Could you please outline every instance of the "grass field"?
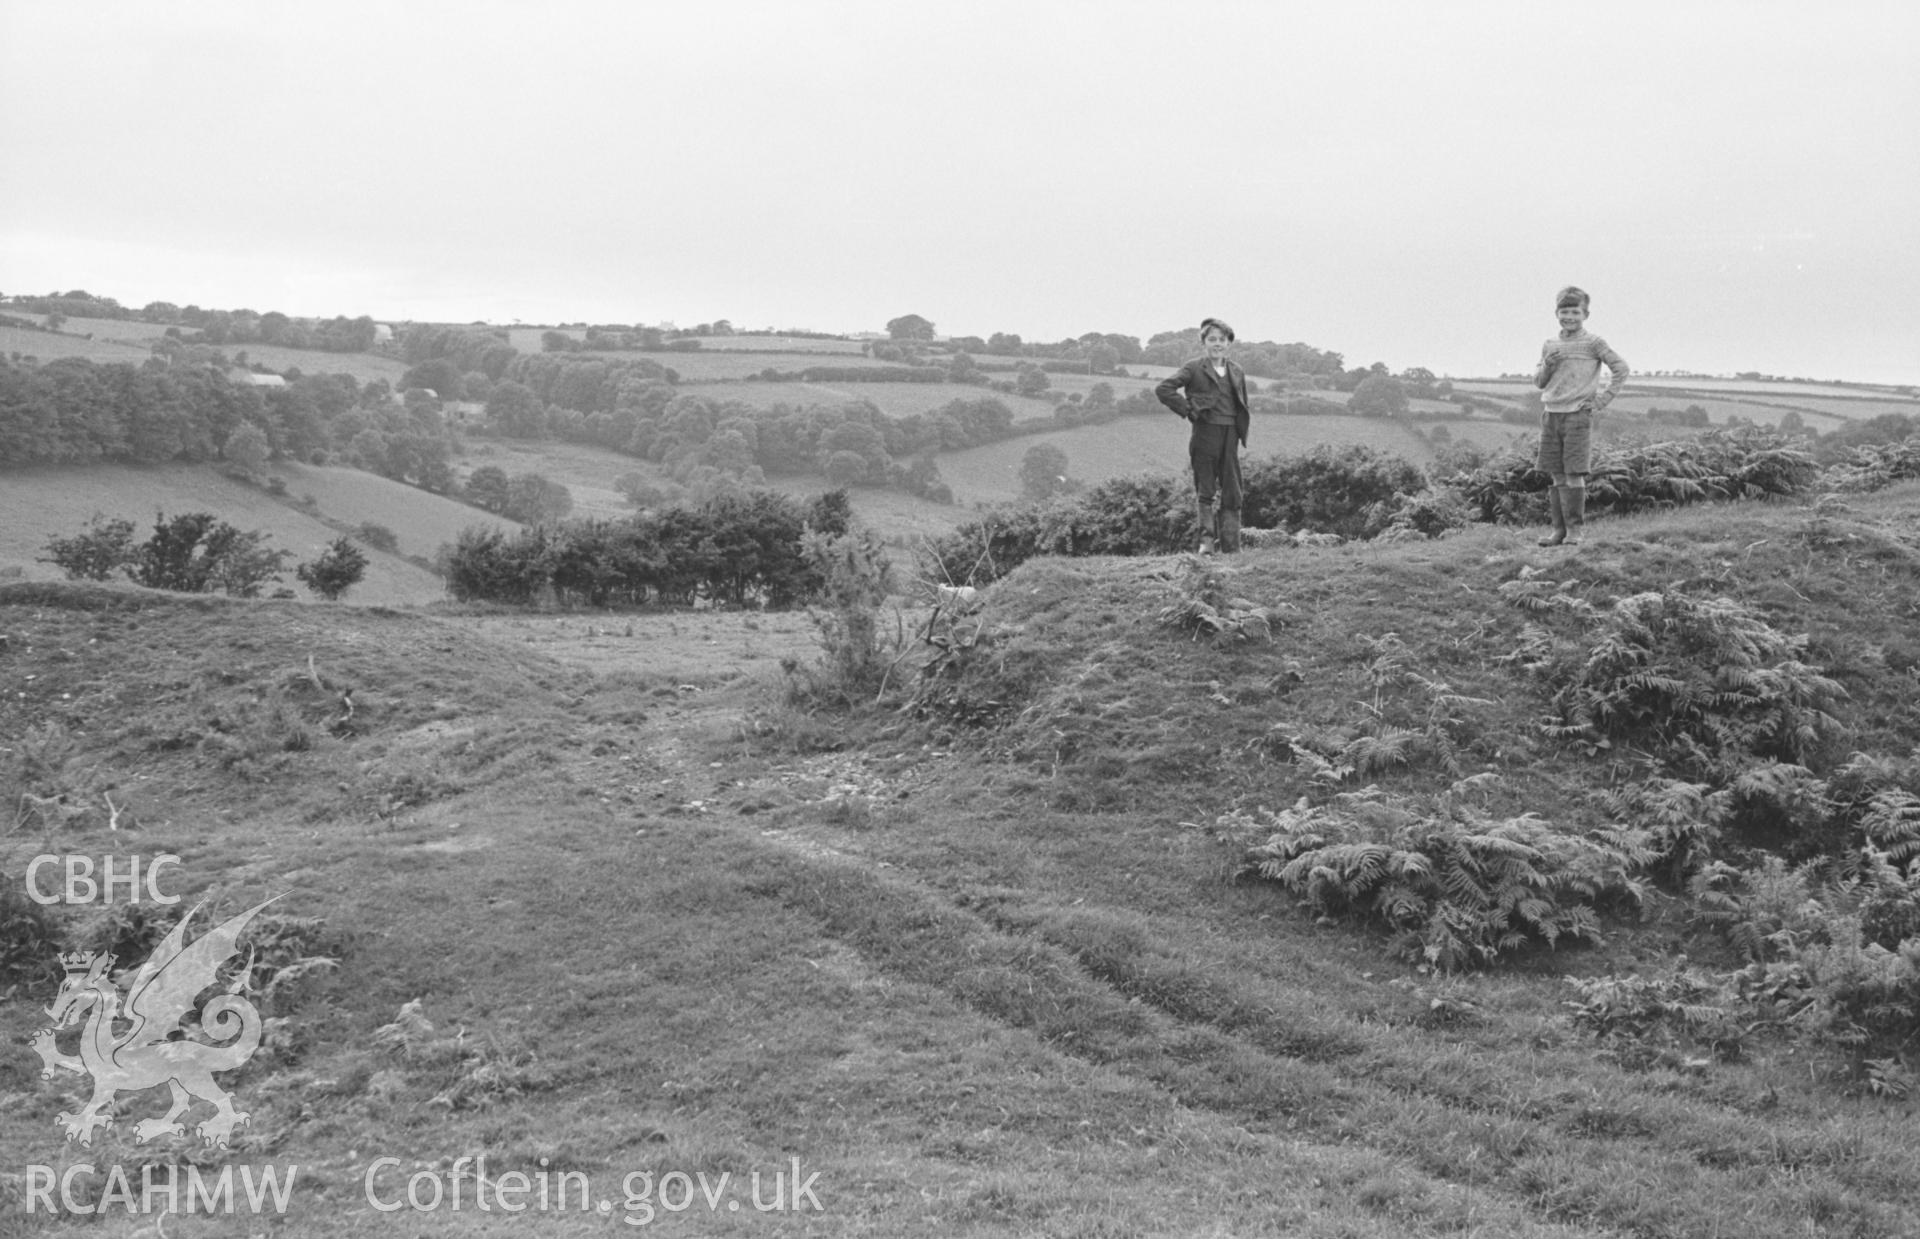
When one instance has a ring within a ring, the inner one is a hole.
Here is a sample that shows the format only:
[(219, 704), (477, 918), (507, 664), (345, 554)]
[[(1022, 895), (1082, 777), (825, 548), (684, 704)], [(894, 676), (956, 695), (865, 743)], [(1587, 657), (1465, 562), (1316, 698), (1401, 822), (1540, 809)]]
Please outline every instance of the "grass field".
[[(30, 580), (59, 580), (60, 570), (37, 561), (49, 539), (79, 533), (95, 513), (131, 520), (141, 541), (150, 532), (155, 515), (207, 511), (242, 530), (261, 530), (270, 536), (269, 547), (294, 552), (282, 584), (310, 597), (292, 576), (292, 565), (311, 559), (337, 536), (367, 522), (385, 525), (399, 537), (399, 555), (368, 549), (367, 577), (347, 595), (357, 603), (397, 606), (431, 603), (445, 596), (440, 578), (400, 556), (431, 558), (440, 543), (450, 543), (465, 525), (503, 522), (471, 507), (356, 470), (284, 463), (269, 470), (287, 481), (287, 496), (281, 499), (205, 466), (101, 466), (10, 470), (0, 476), (0, 573)], [(315, 500), (311, 508), (298, 503), (307, 495)]]
[[(652, 353), (642, 354), (674, 370), (683, 382), (696, 383), (742, 379), (759, 374), (769, 368), (784, 372), (800, 371), (815, 365), (855, 368), (881, 368), (898, 364), (857, 355), (756, 353), (733, 350), (689, 353)], [(619, 357), (629, 354), (589, 354)]]
[[(1144, 390), (1150, 394), (1155, 383), (1149, 380), (1130, 377), (1066, 374), (1049, 374), (1049, 396), (1056, 398), (1078, 392), (1084, 397), (1097, 384), (1105, 383), (1113, 390), (1116, 400), (1124, 399), (1134, 392)], [(994, 377), (1012, 377), (998, 375)]]
[(651, 463), (590, 445), (550, 441), (538, 442), (474, 438), (467, 441), (465, 450), (455, 463), (462, 480), (476, 468), (494, 465), (511, 475), (532, 472), (567, 486), (574, 499), (573, 515), (581, 517), (615, 517), (629, 514), (633, 508), (613, 484), (616, 478), (631, 472), (650, 477), (664, 476), (661, 470)]
[[(1313, 795), (1307, 767), (1266, 737), (1352, 728), (1371, 696), (1372, 638), (1398, 634), (1409, 666), (1462, 694), (1467, 756), (1503, 781), (1498, 807), (1587, 827), (1622, 755), (1591, 756), (1542, 735), (1540, 688), (1507, 662), (1527, 617), (1497, 601), (1498, 585), (1531, 570), (1573, 580), (1595, 602), (1688, 579), (1760, 607), (1844, 678), (1849, 737), (1878, 751), (1920, 743), (1920, 713), (1864, 652), (1907, 640), (1920, 577), (1920, 487), (1910, 484), (1820, 516), (1800, 505), (1737, 505), (1597, 523), (1577, 554), (1539, 552), (1524, 531), (1480, 528), (1441, 542), (1251, 552), (1219, 565), (1222, 587), (1275, 609), (1275, 640), (1222, 646), (1192, 639), (1155, 618), (1185, 587), (1186, 559), (1034, 561), (985, 593), (979, 671), (1015, 695), (995, 720), (951, 727), (888, 700), (853, 711), (797, 708), (780, 694), (782, 660), (809, 658), (811, 627), (801, 615), (546, 615), (301, 606), (0, 584), (7, 692), (0, 695), (0, 802), (31, 782), (52, 809), (0, 838), (9, 883), (35, 854), (179, 856), (161, 884), (210, 923), (271, 897), (282, 948), (243, 996), (277, 1023), (257, 1055), (223, 1080), (250, 1118), (224, 1152), (165, 1135), (136, 1147), (131, 1126), (165, 1108), (161, 1090), (123, 1097), (119, 1122), (88, 1149), (64, 1145), (54, 1119), (84, 1102), (84, 1076), (45, 1078), (30, 1047), (53, 990), (38, 979), (0, 1003), (0, 1189), (20, 1234), (65, 1234), (78, 1221), (20, 1214), (27, 1168), (185, 1163), (294, 1171), (285, 1216), (168, 1217), (167, 1236), (601, 1236), (633, 1224), (707, 1235), (1213, 1237), (1563, 1239), (1903, 1239), (1920, 1232), (1920, 1158), (1910, 1102), (1844, 1088), (1834, 1066), (1756, 1031), (1738, 1056), (1631, 1055), (1572, 1024), (1569, 978), (1733, 966), (1725, 948), (1660, 893), (1643, 919), (1611, 919), (1603, 945), (1531, 954), (1512, 967), (1448, 977), (1412, 969), (1376, 933), (1318, 920), (1272, 888), (1237, 877), (1245, 841), (1221, 815)], [(47, 913), (72, 945), (103, 938), (114, 922), (102, 908), (60, 906)], [(464, 1208), (408, 1209), (407, 1188), (449, 1190), (458, 1175)], [(274, 971), (296, 954), (336, 961), (291, 980)], [(121, 899), (125, 967), (146, 958)], [(494, 1209), (476, 1209), (473, 1159), (483, 1157)], [(1380, 774), (1397, 791), (1433, 783), (1433, 770)], [(1846, 549), (1807, 555), (1815, 519)], [(104, 1233), (160, 1232), (115, 1210)], [(539, 1186), (572, 1185), (557, 1209)]]
[(779, 403), (797, 407), (819, 404), (836, 405), (868, 400), (889, 417), (900, 418), (930, 412), (956, 400), (973, 401), (993, 397), (1009, 407), (1015, 420), (1051, 416), (1057, 401), (996, 392), (989, 388), (943, 383), (787, 383), (756, 382), (692, 387), (693, 391), (719, 399), (740, 400), (759, 408), (770, 408)]
[(1884, 385), (1810, 382), (1653, 376), (1636, 376), (1633, 383), (1653, 387), (1670, 387), (1701, 391), (1714, 391), (1766, 398), (1772, 397), (1790, 401), (1803, 397), (1829, 396), (1868, 399), (1915, 399), (1915, 393)]
[(222, 350), (233, 360), (244, 352), (248, 360), (282, 372), (296, 368), (304, 374), (333, 373), (350, 374), (363, 384), (383, 379), (397, 389), (409, 366), (398, 357), (361, 353), (340, 353), (317, 350), (292, 349), (254, 343), (228, 346)]
[[(1761, 425), (1777, 425), (1788, 410), (1776, 406), (1770, 407), (1736, 399), (1725, 399), (1696, 395), (1681, 397), (1670, 395), (1648, 395), (1630, 389), (1628, 393), (1618, 398), (1613, 407), (1626, 411), (1645, 413), (1653, 409), (1680, 410), (1694, 405), (1705, 409), (1713, 425), (1724, 425), (1733, 417), (1742, 417)], [(1800, 418), (1809, 429), (1820, 432), (1830, 431), (1845, 423), (1848, 418), (1803, 411)]]
[[(57, 357), (78, 356), (97, 362), (143, 362), (151, 356), (150, 343), (164, 336), (165, 325), (132, 321), (76, 318), (67, 321), (61, 334), (50, 334), (0, 326), (0, 354), (11, 356), (15, 352), (51, 360)], [(282, 371), (297, 367), (304, 373), (347, 373), (364, 383), (383, 378), (396, 386), (408, 367), (398, 358), (372, 354), (347, 354), (276, 347), (255, 342), (222, 346), (220, 351), (232, 360), (245, 353), (249, 361)]]
[[(1752, 381), (1632, 377), (1620, 400), (1622, 408), (1643, 411), (1651, 407), (1682, 409), (1692, 404), (1705, 408), (1716, 424), (1736, 415), (1762, 425), (1775, 425), (1788, 409), (1798, 410), (1811, 429), (1829, 431), (1845, 420), (1865, 419), (1887, 413), (1920, 414), (1920, 400), (1892, 389), (1821, 384), (1770, 383)], [(1518, 404), (1534, 387), (1526, 380), (1474, 380), (1456, 380), (1454, 389)]]
[(79, 357), (99, 363), (123, 362), (142, 363), (151, 355), (146, 345), (135, 341), (98, 336), (91, 340), (71, 322), (61, 333), (50, 333), (0, 325), (0, 355), (34, 357), (47, 361), (68, 357)]
[[(699, 341), (700, 348), (697, 353), (683, 354), (668, 351), (648, 352), (640, 355), (658, 358), (703, 355), (710, 352), (747, 352), (792, 357), (792, 368), (812, 364), (843, 364), (847, 361), (864, 359), (864, 343), (856, 340), (740, 334), (732, 336), (692, 337)], [(539, 353), (543, 351), (545, 334), (555, 328), (517, 327), (508, 329), (509, 342), (522, 352)], [(584, 328), (556, 329), (571, 339), (584, 341), (587, 335)], [(820, 355), (818, 361), (795, 355), (800, 353)], [(769, 361), (753, 368), (760, 369), (767, 364), (781, 364), (775, 361)]]
[(164, 336), (167, 329), (165, 325), (138, 320), (75, 318), (68, 321), (64, 330), (91, 335), (98, 339), (134, 342), (144, 345)]

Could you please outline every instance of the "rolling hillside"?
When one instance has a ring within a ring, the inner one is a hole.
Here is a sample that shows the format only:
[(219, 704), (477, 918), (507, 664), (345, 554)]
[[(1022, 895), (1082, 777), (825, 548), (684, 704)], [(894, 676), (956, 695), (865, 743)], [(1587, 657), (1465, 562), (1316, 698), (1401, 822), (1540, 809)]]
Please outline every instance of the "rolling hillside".
[(270, 470), (288, 484), (283, 498), (204, 466), (106, 466), (12, 470), (0, 476), (0, 579), (54, 580), (62, 575), (53, 565), (36, 562), (50, 538), (76, 534), (95, 513), (131, 520), (143, 538), (157, 513), (210, 512), (243, 530), (262, 530), (270, 536), (269, 547), (294, 552), (283, 584), (309, 597), (292, 577), (291, 565), (314, 558), (331, 540), (365, 522), (385, 525), (398, 536), (399, 555), (366, 548), (370, 562), (365, 579), (347, 595), (355, 603), (395, 606), (427, 604), (445, 598), (440, 578), (404, 557), (431, 558), (441, 543), (451, 543), (461, 528), (476, 524), (511, 524), (468, 506), (356, 470), (284, 463)]
[[(1439, 542), (1255, 551), (1204, 566), (1189, 557), (1033, 561), (984, 592), (974, 653), (921, 687), (907, 661), (879, 702), (790, 699), (781, 660), (807, 660), (812, 628), (798, 615), (484, 616), (171, 597), (93, 586), (0, 584), (0, 798), (32, 819), (0, 840), (6, 894), (37, 853), (178, 855), (163, 882), (180, 907), (119, 916), (59, 905), (21, 922), (46, 932), (0, 1021), (0, 1207), (29, 1234), (71, 1230), (58, 1188), (25, 1217), (32, 1168), (271, 1167), (292, 1178), (283, 1210), (164, 1221), (167, 1234), (598, 1236), (626, 1223), (700, 1234), (1215, 1236), (1282, 1234), (1318, 1239), (1904, 1238), (1920, 1231), (1920, 1151), (1897, 1070), (1878, 1091), (1780, 1025), (1727, 1032), (1719, 1045), (1633, 1032), (1625, 1005), (1611, 1034), (1576, 1015), (1577, 983), (1623, 976), (1648, 984), (1738, 968), (1735, 950), (1661, 883), (1606, 916), (1601, 943), (1534, 947), (1510, 965), (1443, 975), (1399, 953), (1391, 933), (1312, 911), (1242, 867), (1271, 806), (1355, 803), (1388, 831), (1419, 796), (1441, 797), (1432, 830), (1539, 819), (1579, 836), (1609, 821), (1603, 792), (1639, 782), (1649, 755), (1556, 741), (1541, 724), (1548, 688), (1511, 657), (1537, 619), (1501, 599), (1503, 585), (1544, 578), (1591, 602), (1675, 588), (1759, 610), (1847, 691), (1832, 703), (1848, 743), (1891, 759), (1920, 743), (1911, 616), (1920, 598), (1920, 489), (1910, 485), (1831, 506), (1731, 504), (1597, 524), (1579, 552), (1545, 552), (1511, 529), (1477, 528)], [(250, 1117), (224, 1151), (184, 1134), (132, 1139), (165, 1098), (131, 1093), (93, 1147), (65, 1146), (55, 1119), (86, 1101), (84, 1078), (42, 1068), (31, 1046), (61, 977), (55, 951), (111, 945), (133, 963), (198, 899), (209, 924), (278, 895), (245, 998), (274, 1023), (258, 1054), (224, 1079)], [(1353, 777), (1309, 760), (1392, 725), (1454, 736), (1460, 788), (1429, 749)], [(1168, 614), (1209, 589), (1268, 607), (1273, 639), (1199, 640)], [(71, 1199), (91, 1209), (103, 1178), (76, 1171)], [(102, 1230), (155, 1227), (114, 1208)], [(496, 1207), (518, 1176), (525, 1214)], [(474, 1206), (479, 1158), (495, 1209)]]

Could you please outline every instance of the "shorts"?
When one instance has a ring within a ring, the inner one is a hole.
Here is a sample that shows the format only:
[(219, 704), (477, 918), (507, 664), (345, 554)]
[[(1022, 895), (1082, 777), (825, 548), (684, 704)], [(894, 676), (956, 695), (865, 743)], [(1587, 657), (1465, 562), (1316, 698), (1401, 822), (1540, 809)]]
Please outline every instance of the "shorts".
[(1559, 475), (1587, 474), (1591, 470), (1591, 431), (1593, 411), (1589, 404), (1570, 412), (1544, 412), (1537, 467), (1543, 472)]

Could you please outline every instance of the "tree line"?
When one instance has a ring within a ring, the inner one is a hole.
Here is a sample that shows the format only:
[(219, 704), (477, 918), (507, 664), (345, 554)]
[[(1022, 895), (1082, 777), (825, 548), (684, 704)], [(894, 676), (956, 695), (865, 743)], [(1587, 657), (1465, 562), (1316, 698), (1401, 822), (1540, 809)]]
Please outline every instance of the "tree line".
[(49, 327), (56, 330), (70, 317), (156, 323), (169, 327), (168, 336), (186, 343), (219, 346), (254, 342), (282, 347), (349, 353), (374, 351), (377, 341), (377, 325), (371, 317), (296, 318), (274, 310), (262, 313), (250, 309), (210, 310), (191, 304), (183, 307), (166, 301), (153, 301), (138, 310), (123, 306), (115, 299), (77, 290), (42, 296), (16, 296), (10, 299), (11, 306), (47, 317)]
[(259, 437), (269, 458), (292, 458), (315, 463), (347, 463), (444, 494), (456, 486), (449, 460), (456, 443), (435, 403), (422, 397), (395, 403), (391, 386), (381, 379), (364, 385), (349, 374), (296, 375), (280, 388), (260, 388), (237, 383), (216, 366), (100, 363), (81, 358), (63, 358), (43, 363), (21, 364), (0, 359), (0, 468), (47, 464), (202, 462), (230, 461), (234, 447)]

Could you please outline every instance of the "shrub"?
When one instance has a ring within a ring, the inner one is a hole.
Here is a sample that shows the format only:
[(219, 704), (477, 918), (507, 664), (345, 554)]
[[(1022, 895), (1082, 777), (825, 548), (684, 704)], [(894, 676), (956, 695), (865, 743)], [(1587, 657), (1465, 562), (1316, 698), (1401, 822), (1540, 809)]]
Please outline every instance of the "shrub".
[(217, 588), (232, 596), (255, 597), (269, 580), (277, 581), (289, 551), (270, 551), (264, 546), (267, 535), (258, 531), (243, 532), (207, 513), (187, 513), (170, 519), (159, 515), (152, 537), (135, 552), (130, 571), (134, 580), (146, 587), (192, 593), (209, 592)]
[(354, 585), (361, 581), (368, 565), (366, 555), (349, 539), (343, 536), (330, 543), (320, 557), (309, 563), (300, 564), (296, 569), (296, 577), (312, 591), (328, 601), (337, 600)]
[(398, 539), (394, 531), (388, 527), (374, 522), (364, 522), (356, 528), (355, 535), (365, 544), (381, 551), (392, 553), (398, 551)]
[(1401, 494), (1415, 494), (1426, 489), (1426, 478), (1416, 466), (1405, 460), (1362, 445), (1339, 447), (1322, 445), (1299, 457), (1278, 456), (1248, 466), (1243, 473), (1246, 492), (1243, 521), (1250, 526), (1335, 534), (1352, 539), (1366, 537), (1367, 512)]
[(551, 594), (562, 605), (616, 606), (652, 603), (688, 605), (700, 597), (735, 606), (795, 607), (815, 594), (823, 582), (802, 551), (802, 533), (810, 527), (829, 534), (846, 532), (850, 511), (844, 492), (832, 492), (808, 503), (772, 491), (721, 495), (695, 508), (675, 507), (621, 519), (565, 522), (509, 532), (479, 527), (464, 529), (443, 562), (449, 593), (458, 600), (531, 604)]
[(170, 519), (161, 513), (147, 542), (134, 546), (132, 522), (94, 515), (85, 532), (68, 539), (53, 538), (47, 545), (48, 558), (74, 579), (107, 580), (118, 570), (148, 588), (197, 593), (219, 589), (233, 596), (255, 597), (268, 581), (277, 580), (289, 552), (267, 550), (264, 532), (243, 532), (207, 513), (188, 513)]
[(820, 582), (819, 596), (824, 605), (812, 612), (823, 654), (820, 664), (809, 672), (789, 663), (787, 669), (796, 681), (791, 695), (798, 699), (836, 698), (838, 703), (848, 705), (884, 691), (890, 663), (881, 633), (879, 609), (892, 591), (892, 568), (884, 544), (870, 529), (860, 528), (837, 535), (808, 530), (800, 541), (806, 563)]
[(39, 562), (51, 562), (63, 570), (69, 579), (107, 580), (133, 559), (133, 524), (125, 519), (107, 520), (103, 514), (95, 513), (84, 531), (71, 538), (52, 538), (46, 545), (48, 556)]
[(1271, 833), (1246, 853), (1245, 871), (1284, 886), (1320, 915), (1382, 925), (1396, 932), (1395, 949), (1443, 971), (1487, 964), (1530, 945), (1554, 946), (1563, 938), (1596, 941), (1600, 938), (1599, 908), (1606, 903), (1637, 905), (1642, 891), (1630, 873), (1646, 859), (1645, 840), (1635, 832), (1619, 831), (1577, 837), (1532, 814), (1494, 821), (1471, 802), (1497, 776), (1481, 775), (1455, 783), (1430, 804), (1372, 789), (1338, 794), (1327, 804), (1311, 808), (1304, 799), (1287, 811), (1228, 814), (1220, 824), (1239, 834), (1252, 826)]

